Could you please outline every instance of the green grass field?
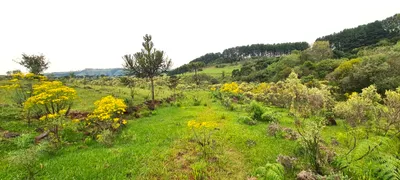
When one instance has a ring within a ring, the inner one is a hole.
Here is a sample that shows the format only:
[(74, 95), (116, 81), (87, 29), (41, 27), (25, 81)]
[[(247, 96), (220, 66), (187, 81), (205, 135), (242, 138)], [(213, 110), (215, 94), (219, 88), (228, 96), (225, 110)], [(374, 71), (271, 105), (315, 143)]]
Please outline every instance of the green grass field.
[[(236, 65), (232, 64), (222, 64), (226, 66), (218, 69), (215, 65), (206, 67), (201, 70), (203, 71), (199, 71), (199, 74), (206, 74), (215, 77), (221, 77), (223, 72), (225, 73), (225, 76), (231, 76), (233, 70), (236, 69), (240, 69), (241, 65), (240, 64)], [(185, 73), (182, 75), (194, 75), (194, 72), (187, 72), (189, 73)]]
[[(225, 109), (219, 101), (215, 101), (211, 97), (210, 92), (202, 90), (184, 91), (185, 98), (178, 100), (179, 105), (169, 104), (161, 106), (148, 117), (136, 118), (129, 118), (126, 127), (116, 134), (112, 148), (100, 144), (95, 141), (85, 142), (80, 134), (75, 142), (65, 144), (62, 148), (54, 152), (44, 154), (39, 160), (38, 171), (34, 176), (38, 179), (203, 179), (244, 179), (255, 177), (256, 169), (268, 163), (275, 163), (278, 155), (294, 155), (299, 146), (297, 142), (285, 139), (268, 136), (266, 131), (269, 123), (259, 123), (253, 127), (237, 121), (239, 116), (249, 115), (243, 107), (233, 112)], [(24, 120), (18, 107), (4, 105), (11, 102), (1, 90), (0, 117), (0, 130), (27, 134), (33, 137), (39, 135), (34, 130), (43, 123), (36, 121), (30, 127)], [(80, 98), (75, 103), (73, 110), (89, 112), (94, 109), (93, 102), (107, 95), (112, 95), (122, 98), (128, 97), (128, 89), (121, 87), (112, 87), (90, 86), (91, 88), (75, 87)], [(214, 133), (212, 137), (214, 144), (212, 148), (211, 157), (204, 158), (197, 144), (193, 142), (193, 133), (187, 125), (188, 121), (199, 119), (211, 119), (217, 122), (219, 130)], [(25, 149), (18, 146), (17, 139), (1, 138), (0, 143), (0, 179), (20, 179), (26, 176), (25, 169), (9, 162), (9, 160), (13, 153)], [(278, 113), (280, 117), (279, 122), (284, 126), (294, 128), (293, 120), (286, 109), (267, 107), (268, 111)], [(324, 139), (328, 140), (338, 132), (344, 132), (343, 126), (327, 127), (324, 132)], [(141, 88), (137, 94), (135, 102), (141, 102), (147, 98), (149, 91)], [(162, 98), (168, 96), (172, 93), (160, 87), (157, 97)], [(298, 169), (286, 172), (285, 177), (289, 179), (293, 178)], [(198, 106), (193, 106), (193, 97), (199, 98), (201, 102)], [(33, 138), (29, 144), (33, 146)]]

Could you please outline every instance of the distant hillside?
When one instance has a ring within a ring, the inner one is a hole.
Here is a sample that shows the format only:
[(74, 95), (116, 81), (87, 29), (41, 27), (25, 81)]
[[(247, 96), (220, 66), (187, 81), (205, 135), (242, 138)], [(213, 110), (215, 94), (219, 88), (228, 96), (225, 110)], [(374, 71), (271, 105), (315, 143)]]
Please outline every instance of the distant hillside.
[(383, 40), (393, 43), (397, 42), (400, 38), (400, 14), (396, 14), (381, 21), (377, 21), (355, 27), (356, 28), (345, 29), (338, 33), (334, 33), (329, 35), (318, 38), (317, 41), (329, 41), (333, 50), (340, 51), (347, 53), (351, 52), (355, 49), (361, 47), (374, 45)]
[[(245, 58), (256, 57), (278, 57), (284, 55), (290, 54), (292, 51), (296, 50), (301, 51), (309, 48), (309, 44), (306, 42), (291, 42), (287, 43), (267, 44), (256, 44), (240, 46), (230, 48), (226, 49), (221, 53), (208, 53), (193, 60), (188, 63), (200, 62), (206, 65), (211, 64), (217, 64), (238, 62), (244, 60)], [(185, 64), (169, 72), (170, 75), (181, 74), (190, 71), (190, 68), (188, 64)]]
[(116, 68), (100, 69), (96, 69), (86, 68), (86, 69), (78, 71), (62, 72), (58, 72), (46, 73), (46, 75), (51, 75), (57, 77), (61, 77), (68, 76), (72, 73), (76, 76), (102, 76), (100, 75), (109, 76), (120, 76), (124, 75), (124, 70), (121, 68)]

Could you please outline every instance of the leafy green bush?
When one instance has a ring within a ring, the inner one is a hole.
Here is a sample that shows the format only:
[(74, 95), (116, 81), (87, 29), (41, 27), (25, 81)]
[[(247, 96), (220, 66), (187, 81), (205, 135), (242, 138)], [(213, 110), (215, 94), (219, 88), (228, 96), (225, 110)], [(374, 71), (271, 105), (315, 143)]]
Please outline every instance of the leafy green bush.
[(250, 105), (251, 116), (254, 120), (258, 120), (262, 121), (262, 116), (264, 113), (264, 109), (263, 109), (261, 104), (255, 101), (252, 101)]
[(267, 163), (266, 165), (258, 168), (257, 167), (256, 174), (258, 178), (258, 179), (271, 180), (283, 180), (284, 178), (284, 168), (281, 164), (277, 163)]
[(257, 121), (256, 121), (251, 118), (247, 116), (241, 116), (243, 117), (239, 117), (239, 122), (241, 122), (248, 125), (256, 125), (257, 123)]
[(326, 151), (323, 149), (321, 132), (324, 127), (322, 121), (318, 122), (314, 121), (306, 121), (303, 126), (302, 123), (296, 123), (300, 137), (299, 141), (304, 151), (304, 155), (308, 163), (314, 171), (318, 173), (319, 174), (324, 174), (323, 169), (328, 162), (326, 157), (327, 155)]
[(278, 120), (278, 119), (274, 113), (266, 112), (262, 114), (260, 121), (269, 122), (277, 122)]

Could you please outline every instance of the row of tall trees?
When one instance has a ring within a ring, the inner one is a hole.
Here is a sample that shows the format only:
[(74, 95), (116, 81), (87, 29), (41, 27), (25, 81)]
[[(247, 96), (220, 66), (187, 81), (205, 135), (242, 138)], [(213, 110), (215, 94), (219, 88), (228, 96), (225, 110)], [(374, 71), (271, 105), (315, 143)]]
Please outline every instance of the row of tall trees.
[(317, 41), (329, 41), (333, 50), (340, 51), (347, 53), (351, 53), (354, 49), (365, 46), (369, 46), (374, 45), (381, 41), (385, 39), (392, 42), (397, 42), (400, 38), (400, 13), (381, 21), (377, 21), (356, 27), (355, 28), (345, 29), (340, 32), (318, 38)]
[(193, 71), (193, 63), (198, 62), (204, 63), (204, 65), (215, 63), (232, 63), (240, 61), (246, 58), (255, 57), (277, 57), (290, 54), (292, 51), (296, 50), (301, 51), (309, 48), (309, 44), (306, 42), (295, 42), (293, 43), (289, 43), (267, 44), (255, 44), (243, 46), (239, 46), (226, 49), (221, 53), (208, 53), (193, 60), (189, 64), (185, 64), (169, 72), (170, 76), (171, 75), (181, 74), (186, 72)]
[(239, 61), (244, 58), (253, 57), (276, 57), (278, 56), (290, 54), (293, 50), (297, 50), (301, 51), (306, 49), (309, 48), (309, 44), (306, 42), (296, 42), (292, 43), (288, 43), (268, 44), (256, 44), (244, 46), (240, 46), (226, 49), (222, 52), (222, 58), (224, 62), (232, 62)]

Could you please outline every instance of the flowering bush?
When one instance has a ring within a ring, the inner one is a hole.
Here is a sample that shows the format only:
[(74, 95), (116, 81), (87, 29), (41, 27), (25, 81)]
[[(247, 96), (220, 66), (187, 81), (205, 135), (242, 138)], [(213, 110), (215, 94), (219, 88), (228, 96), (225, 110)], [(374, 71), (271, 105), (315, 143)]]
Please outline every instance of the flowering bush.
[(200, 145), (204, 155), (207, 155), (211, 145), (213, 141), (211, 139), (212, 134), (217, 130), (218, 124), (216, 121), (214, 121), (216, 115), (212, 110), (208, 110), (206, 113), (202, 113), (198, 118), (197, 120), (192, 120), (188, 121), (187, 125), (192, 131), (194, 135), (194, 138), (197, 144)]
[(25, 74), (21, 73), (16, 73), (11, 75), (12, 79), (9, 81), (10, 83), (6, 85), (2, 86), (0, 86), (0, 89), (5, 89), (12, 93), (11, 96), (15, 103), (21, 106), (23, 105), (23, 104), (32, 94), (33, 89), (32, 88), (33, 84), (35, 84), (41, 81), (45, 81), (47, 79), (45, 76), (37, 75), (30, 73)]
[(254, 88), (250, 91), (255, 94), (259, 94), (267, 92), (267, 91), (270, 87), (270, 85), (266, 83), (261, 83), (259, 84)]
[[(24, 104), (24, 108), (28, 113), (33, 112), (40, 116), (52, 114), (60, 114), (67, 115), (73, 103), (73, 100), (77, 98), (76, 91), (72, 88), (65, 86), (59, 81), (55, 81), (51, 82), (43, 82), (39, 84), (33, 85), (33, 91), (32, 96), (28, 98)], [(64, 113), (61, 113), (61, 110), (65, 110)]]
[(239, 89), (239, 85), (235, 82), (231, 82), (233, 83), (226, 83), (222, 86), (220, 91), (223, 92), (231, 93), (233, 94), (237, 94), (242, 93), (242, 90)]
[(121, 125), (122, 124), (126, 124), (127, 122), (128, 121), (122, 119), (121, 116), (126, 110), (127, 106), (126, 105), (122, 99), (118, 99), (110, 95), (105, 97), (104, 97), (94, 103), (96, 107), (94, 111), (88, 116), (87, 120), (89, 121), (87, 125), (95, 125), (94, 129), (95, 129), (96, 133), (98, 131), (102, 131), (107, 129), (112, 130), (118, 129)]
[(211, 137), (212, 133), (215, 129), (217, 127), (217, 123), (212, 121), (202, 121), (190, 120), (192, 121), (188, 121), (188, 127), (192, 129), (195, 136), (196, 141), (200, 146), (205, 147), (211, 144)]
[(344, 102), (337, 103), (333, 110), (337, 116), (345, 119), (350, 125), (354, 126), (366, 123), (370, 120), (376, 119), (377, 114), (378, 102), (381, 99), (379, 94), (377, 94), (375, 86), (371, 86), (362, 90), (364, 91), (360, 94), (354, 92), (350, 95), (348, 100)]

